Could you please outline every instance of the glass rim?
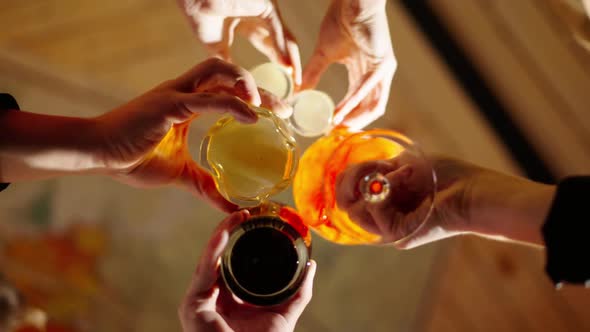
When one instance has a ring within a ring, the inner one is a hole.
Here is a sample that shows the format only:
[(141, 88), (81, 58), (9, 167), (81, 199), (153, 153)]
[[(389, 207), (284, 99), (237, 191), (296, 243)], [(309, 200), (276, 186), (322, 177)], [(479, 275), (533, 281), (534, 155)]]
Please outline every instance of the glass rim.
[[(431, 201), (427, 211), (423, 219), (416, 228), (404, 236), (393, 241), (381, 244), (391, 244), (395, 245), (400, 244), (414, 237), (424, 226), (430, 218), (434, 210), (437, 188), (437, 176), (432, 164), (417, 143), (405, 135), (397, 131), (390, 129), (384, 129), (377, 128), (364, 131), (352, 132), (349, 136), (344, 138), (330, 154), (330, 160), (338, 152), (339, 148), (345, 146), (346, 142), (362, 137), (375, 138), (382, 138), (390, 140), (401, 146), (403, 150), (398, 156), (407, 151), (428, 162), (432, 181), (432, 190), (428, 195)], [(336, 204), (334, 207), (326, 207), (320, 217), (329, 219), (332, 210), (338, 208)], [(324, 196), (332, 189), (335, 193), (335, 188), (330, 188), (325, 177), (322, 184), (322, 192)]]
[[(221, 257), (221, 266), (220, 270), (222, 278), (230, 291), (241, 299), (251, 304), (262, 306), (277, 305), (287, 300), (297, 292), (301, 285), (307, 272), (311, 255), (310, 249), (306, 244), (302, 235), (292, 226), (281, 219), (280, 217), (272, 215), (261, 215), (252, 217), (235, 227), (230, 233), (227, 245)], [(279, 231), (288, 238), (292, 242), (297, 253), (298, 265), (290, 281), (281, 289), (272, 293), (266, 294), (259, 294), (249, 290), (239, 282), (235, 276), (232, 269), (231, 258), (235, 245), (242, 236), (252, 229), (268, 228)], [(272, 220), (279, 224), (280, 228), (276, 228), (271, 225), (257, 225), (257, 222), (265, 219)]]

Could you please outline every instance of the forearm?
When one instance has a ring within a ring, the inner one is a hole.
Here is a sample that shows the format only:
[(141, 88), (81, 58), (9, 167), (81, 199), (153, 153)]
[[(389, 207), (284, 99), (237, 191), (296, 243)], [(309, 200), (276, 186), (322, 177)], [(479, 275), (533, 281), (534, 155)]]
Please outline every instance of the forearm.
[(100, 160), (93, 151), (98, 151), (99, 140), (96, 133), (94, 120), (90, 119), (74, 118), (36, 114), (24, 112), (7, 111), (0, 114), (0, 182), (10, 182), (51, 177), (55, 175), (87, 172), (91, 172), (100, 168)]
[(473, 185), (474, 204), (471, 217), (472, 221), (470, 231), (485, 236), (505, 238), (510, 240), (539, 245), (544, 245), (541, 230), (550, 209), (555, 193), (555, 186), (538, 183), (524, 179), (493, 172), (489, 172), (479, 177)]

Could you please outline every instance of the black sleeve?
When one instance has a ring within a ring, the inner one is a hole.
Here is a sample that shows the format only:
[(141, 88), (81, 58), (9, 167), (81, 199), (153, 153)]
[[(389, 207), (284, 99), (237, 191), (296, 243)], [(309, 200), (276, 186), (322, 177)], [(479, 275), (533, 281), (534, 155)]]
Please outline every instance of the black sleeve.
[(562, 282), (586, 284), (590, 288), (590, 176), (569, 177), (559, 183), (555, 197), (547, 219), (543, 227), (542, 231), (546, 246), (546, 271), (548, 275), (556, 285), (560, 286)]
[[(18, 110), (20, 109), (16, 101), (10, 94), (4, 93), (0, 93), (0, 112), (3, 112), (11, 110)], [(0, 183), (0, 191), (1, 191), (5, 189), (9, 186), (9, 183)]]

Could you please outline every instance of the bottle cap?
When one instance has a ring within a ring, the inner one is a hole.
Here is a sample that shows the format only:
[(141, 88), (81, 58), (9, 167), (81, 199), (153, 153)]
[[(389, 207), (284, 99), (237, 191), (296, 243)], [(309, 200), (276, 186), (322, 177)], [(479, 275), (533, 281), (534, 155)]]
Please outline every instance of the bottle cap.
[(258, 87), (268, 91), (281, 99), (287, 99), (292, 95), (294, 88), (294, 84), (291, 75), (288, 70), (288, 69), (278, 64), (272, 62), (268, 62), (257, 66), (250, 70), (251, 73)]
[(293, 108), (293, 113), (290, 119), (291, 126), (296, 133), (302, 136), (311, 137), (319, 136), (329, 132), (333, 125), (333, 117), (335, 106), (330, 96), (323, 92), (316, 90), (303, 90), (294, 97), (292, 104)]

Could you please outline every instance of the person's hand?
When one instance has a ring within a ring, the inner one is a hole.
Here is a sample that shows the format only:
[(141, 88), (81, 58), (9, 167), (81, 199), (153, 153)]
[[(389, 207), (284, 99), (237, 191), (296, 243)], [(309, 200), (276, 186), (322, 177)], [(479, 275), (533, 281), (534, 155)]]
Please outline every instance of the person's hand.
[(210, 331), (215, 332), (246, 331), (271, 332), (271, 331), (282, 332), (293, 331), (296, 323), (312, 296), (312, 289), (316, 266), (315, 262), (311, 261), (306, 277), (299, 292), (286, 302), (277, 306), (267, 307), (257, 307), (241, 302), (226, 288), (220, 276), (219, 267), (219, 260), (228, 241), (230, 230), (249, 217), (249, 213), (245, 211), (239, 211), (230, 215), (218, 226), (206, 248), (195, 271), (185, 297), (181, 303), (178, 312), (181, 324), (184, 332)]
[[(390, 160), (369, 162), (353, 165), (340, 174), (337, 180), (336, 197), (338, 206), (347, 212), (351, 218), (364, 229), (375, 234), (381, 235), (384, 243), (390, 243), (400, 240), (393, 245), (404, 250), (458, 234), (471, 233), (498, 239), (507, 239), (535, 244), (542, 244), (541, 226), (548, 212), (554, 192), (554, 186), (545, 185), (486, 169), (458, 160), (445, 157), (434, 157), (427, 164), (410, 156), (405, 154)], [(385, 174), (391, 186), (390, 194), (385, 201), (377, 203), (368, 203), (359, 195), (358, 184), (362, 177), (375, 171)], [(431, 175), (430, 162), (436, 174), (437, 180), (434, 207), (424, 225), (418, 228), (417, 222), (421, 222), (430, 210), (430, 202), (426, 198), (432, 189), (429, 179)]]
[(217, 207), (228, 212), (238, 208), (219, 194), (209, 173), (200, 168), (191, 157), (186, 143), (190, 121), (201, 113), (229, 113), (239, 121), (246, 123), (253, 123), (258, 119), (248, 104), (265, 106), (281, 114), (290, 112), (287, 107), (271, 95), (257, 90), (254, 80), (246, 70), (218, 59), (209, 59), (199, 64), (178, 78), (165, 82), (152, 90), (122, 106), (96, 119), (100, 142), (95, 152), (107, 174), (122, 182), (141, 187), (151, 187), (172, 184), (180, 185), (196, 195), (209, 201)]
[(231, 60), (230, 48), (235, 34), (239, 33), (249, 40), (252, 45), (271, 60), (282, 65), (291, 70), (294, 81), (297, 86), (301, 84), (301, 64), (299, 50), (296, 40), (283, 23), (276, 0), (176, 0), (188, 18), (196, 34), (197, 38), (206, 48), (211, 55), (218, 56), (227, 61)]
[(327, 67), (333, 63), (341, 63), (347, 67), (349, 85), (347, 95), (337, 104), (334, 120), (335, 124), (341, 124), (356, 129), (361, 129), (384, 114), (389, 94), (390, 87), (397, 65), (391, 42), (385, 8), (386, 0), (333, 0), (321, 25), (321, 29), (314, 53), (304, 69), (301, 89), (310, 89), (316, 86)]

